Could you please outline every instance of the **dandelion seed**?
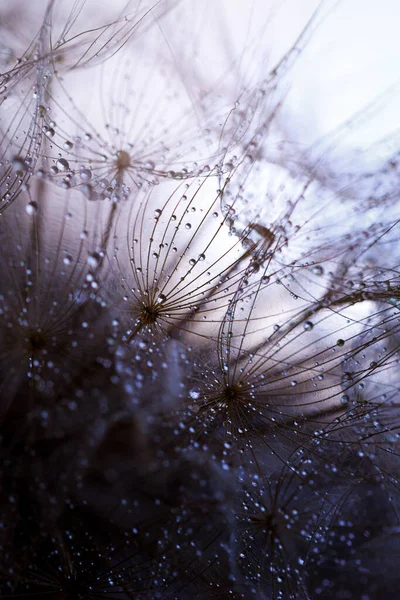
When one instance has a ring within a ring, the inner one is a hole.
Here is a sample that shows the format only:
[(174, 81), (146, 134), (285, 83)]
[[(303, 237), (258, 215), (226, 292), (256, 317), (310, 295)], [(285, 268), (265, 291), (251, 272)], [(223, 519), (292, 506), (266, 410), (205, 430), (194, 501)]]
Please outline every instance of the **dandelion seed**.
[[(74, 379), (77, 367), (86, 352), (86, 360), (94, 361), (93, 350), (107, 354), (107, 344), (102, 341), (97, 351), (93, 346), (95, 339), (100, 340), (104, 329), (101, 314), (101, 307), (87, 283), (85, 264), (83, 258), (85, 245), (78, 233), (80, 228), (85, 225), (88, 215), (73, 201), (49, 198), (49, 189), (41, 183), (36, 196), (40, 198), (40, 213), (38, 202), (30, 201), (26, 206), (25, 216), (20, 210), (23, 200), (22, 196), (2, 219), (2, 239), (8, 245), (7, 255), (2, 257), (4, 273), (0, 287), (1, 299), (0, 327), (2, 332), (1, 367), (3, 375), (1, 388), (2, 398), (2, 415), (11, 407), (13, 411), (23, 411), (12, 403), (26, 394), (25, 402), (31, 403), (36, 393), (39, 403), (49, 403), (54, 396), (62, 393), (62, 385), (68, 387)], [(75, 216), (68, 225), (59, 217), (73, 204)], [(78, 332), (78, 322), (88, 331), (84, 337)], [(92, 227), (92, 234), (97, 236), (96, 227)], [(29, 407), (29, 411), (37, 409), (34, 405)]]
[[(220, 198), (212, 189), (212, 178), (192, 185), (186, 194), (191, 198), (183, 201), (178, 190), (173, 188), (154, 220), (152, 202), (160, 203), (154, 190), (150, 193), (136, 213), (132, 210), (128, 222), (128, 233), (130, 258), (128, 270), (119, 248), (110, 264), (115, 264), (113, 277), (118, 277), (120, 282), (114, 286), (113, 302), (118, 306), (119, 302), (115, 292), (119, 288), (128, 295), (129, 308), (122, 307), (124, 315), (129, 318), (133, 326), (129, 339), (144, 328), (166, 334), (188, 335), (194, 333), (200, 336), (206, 335), (207, 328), (214, 327), (216, 311), (224, 312), (248, 259), (238, 239), (226, 241), (227, 229), (224, 221), (216, 222), (210, 218), (213, 208)], [(186, 212), (198, 202), (203, 206), (192, 221), (190, 230), (186, 226)], [(127, 226), (124, 218), (117, 225), (118, 232), (120, 225)], [(148, 226), (150, 230), (149, 237), (143, 235)], [(131, 242), (137, 239), (138, 245)], [(222, 254), (217, 254), (223, 247)], [(198, 260), (190, 257), (199, 256)]]

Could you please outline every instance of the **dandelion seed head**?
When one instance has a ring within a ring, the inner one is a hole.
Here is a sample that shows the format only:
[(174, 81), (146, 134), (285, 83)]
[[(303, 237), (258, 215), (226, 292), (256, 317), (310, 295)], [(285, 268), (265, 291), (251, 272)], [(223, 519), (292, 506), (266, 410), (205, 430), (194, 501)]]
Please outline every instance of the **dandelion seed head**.
[[(388, 596), (399, 587), (395, 564), (399, 505), (399, 276), (396, 133), (367, 147), (368, 130), (397, 94), (395, 86), (323, 138), (310, 142), (319, 126), (314, 114), (329, 113), (335, 102), (305, 105), (292, 78), (310, 71), (309, 59), (344, 8), (321, 3), (301, 30), (312, 1), (301, 11), (256, 0), (250, 7), (234, 2), (229, 12), (220, 0), (143, 2), (93, 8), (90, 2), (47, 1), (41, 11), (17, 2), (0, 8), (0, 80), (0, 238), (0, 369), (1, 537), (0, 595), (100, 596), (149, 598), (249, 598), (282, 600), (286, 598)], [(307, 76), (302, 82), (303, 93), (309, 97)], [(353, 151), (359, 135), (360, 153)]]

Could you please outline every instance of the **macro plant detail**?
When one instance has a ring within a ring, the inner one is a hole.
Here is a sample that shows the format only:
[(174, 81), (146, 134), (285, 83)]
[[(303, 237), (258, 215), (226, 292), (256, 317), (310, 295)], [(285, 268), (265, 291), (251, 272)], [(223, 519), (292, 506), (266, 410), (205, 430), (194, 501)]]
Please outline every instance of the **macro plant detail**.
[[(0, 9), (0, 598), (90, 599), (95, 598), (284, 600), (397, 598), (400, 583), (397, 566), (400, 499), (399, 441), (400, 413), (398, 376), (400, 332), (399, 216), (397, 199), (398, 145), (392, 118), (398, 86), (388, 61), (393, 52), (391, 18), (360, 1), (253, 2), (216, 0), (119, 0), (111, 6), (89, 0), (38, 0), (28, 5), (19, 0)], [(371, 49), (371, 21), (385, 27), (385, 42), (370, 61), (368, 83), (351, 60)], [(348, 23), (357, 18), (357, 36)]]

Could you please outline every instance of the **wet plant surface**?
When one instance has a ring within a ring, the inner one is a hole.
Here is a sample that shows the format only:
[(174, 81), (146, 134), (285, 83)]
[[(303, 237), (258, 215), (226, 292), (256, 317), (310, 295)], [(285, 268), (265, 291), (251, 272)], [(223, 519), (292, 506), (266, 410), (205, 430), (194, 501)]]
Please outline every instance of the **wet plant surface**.
[[(393, 128), (392, 110), (397, 91), (396, 77), (368, 92), (366, 84), (338, 59), (356, 98), (360, 87), (366, 99), (346, 113), (337, 92), (326, 86), (319, 66), (319, 86), (311, 90), (316, 54), (344, 98), (348, 96), (333, 56), (350, 44), (345, 23), (356, 14), (370, 46), (369, 19), (382, 20), (357, 2), (283, 3), (174, 0), (116, 2), (40, 0), (0, 8), (0, 598), (180, 600), (235, 599), (240, 600), (397, 599), (400, 582), (398, 573), (400, 496), (399, 427), (400, 276), (397, 130)], [(389, 18), (386, 14), (387, 47), (391, 47)], [(389, 53), (382, 43), (382, 65)]]

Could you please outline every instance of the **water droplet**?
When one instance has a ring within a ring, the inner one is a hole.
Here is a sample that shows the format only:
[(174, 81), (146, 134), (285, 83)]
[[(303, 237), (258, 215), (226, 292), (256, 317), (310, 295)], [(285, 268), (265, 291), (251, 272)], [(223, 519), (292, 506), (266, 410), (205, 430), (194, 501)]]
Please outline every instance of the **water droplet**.
[(96, 252), (94, 252), (89, 254), (87, 261), (90, 267), (95, 268), (99, 265), (101, 256)]
[(50, 138), (54, 137), (55, 133), (54, 129), (46, 126), (45, 125), (42, 129), (46, 136)]
[(313, 329), (313, 323), (309, 321), (305, 322), (303, 326), (305, 331), (309, 331)]
[(338, 347), (343, 347), (345, 343), (346, 342), (342, 339), (338, 339), (336, 343)]
[(85, 168), (80, 170), (80, 178), (84, 181), (88, 181), (91, 179), (92, 175), (92, 174), (90, 170)]
[(190, 223), (186, 223), (185, 225), (185, 229), (190, 230), (192, 226)]
[(61, 171), (65, 171), (69, 170), (69, 165), (68, 161), (62, 158), (61, 158), (57, 160), (56, 164), (57, 168)]
[(15, 171), (19, 172), (23, 172), (27, 170), (27, 166), (23, 158), (19, 156), (15, 156), (12, 162), (12, 166)]
[(324, 273), (324, 268), (319, 265), (315, 266), (314, 266), (312, 270), (313, 273), (318, 276), (322, 276)]
[(25, 210), (28, 215), (35, 215), (38, 213), (39, 209), (39, 205), (36, 201), (32, 201), (28, 203)]
[(73, 147), (73, 143), (69, 141), (67, 141), (63, 144), (63, 148), (66, 150), (71, 150)]
[(189, 397), (192, 399), (196, 400), (200, 398), (201, 392), (199, 388), (197, 387), (193, 388), (189, 391)]

